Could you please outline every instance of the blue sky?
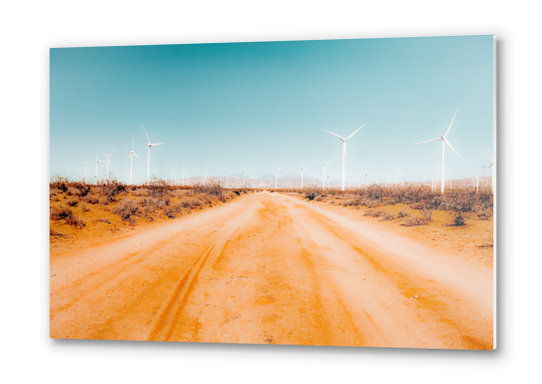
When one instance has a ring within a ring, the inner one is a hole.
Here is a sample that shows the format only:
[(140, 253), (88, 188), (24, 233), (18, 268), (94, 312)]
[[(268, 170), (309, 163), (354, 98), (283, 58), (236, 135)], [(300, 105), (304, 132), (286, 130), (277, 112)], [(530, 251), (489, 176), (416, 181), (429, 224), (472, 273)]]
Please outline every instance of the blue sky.
[[(411, 144), (444, 135), (457, 107), (458, 113), (448, 138), (465, 161), (460, 160), (450, 149), (446, 150), (446, 179), (473, 177), (490, 163), (488, 149), (493, 150), (493, 36), (444, 37), (210, 44), (74, 48), (53, 48), (50, 52), (50, 174), (77, 178), (85, 173), (82, 158), (92, 158), (88, 175), (95, 175), (95, 151), (109, 153), (115, 148), (112, 158), (112, 169), (120, 180), (127, 181), (130, 161), (125, 161), (135, 136), (135, 151), (144, 161), (134, 161), (134, 182), (143, 182), (146, 172), (146, 138), (141, 125), (145, 126), (152, 141), (167, 143), (151, 150), (151, 175), (169, 179), (174, 168), (178, 177), (181, 163), (190, 176), (202, 176), (207, 165), (211, 176), (224, 176), (227, 163), (231, 171), (239, 173), (242, 161), (252, 177), (274, 174), (272, 166), (285, 167), (278, 175), (296, 174), (300, 156), (310, 171), (320, 177), (322, 167), (312, 159), (324, 162), (334, 157), (328, 168), (334, 179), (340, 180), (342, 148), (340, 140), (321, 130), (326, 129), (345, 137), (367, 122), (361, 130), (348, 141), (348, 164), (347, 183), (358, 182), (365, 176), (362, 167), (376, 172), (370, 175), (372, 180), (394, 181), (392, 173), (399, 163), (399, 170), (407, 180), (427, 180), (431, 175), (424, 165), (437, 169), (441, 163), (441, 143)], [(100, 163), (100, 177), (104, 175), (106, 163)]]

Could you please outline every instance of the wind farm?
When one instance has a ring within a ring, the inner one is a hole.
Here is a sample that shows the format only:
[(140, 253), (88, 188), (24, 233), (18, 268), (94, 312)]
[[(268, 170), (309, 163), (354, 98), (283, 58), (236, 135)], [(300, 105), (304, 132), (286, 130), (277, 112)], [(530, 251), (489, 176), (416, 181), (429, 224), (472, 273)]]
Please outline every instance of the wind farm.
[[(151, 56), (141, 47), (80, 52), (74, 56), (69, 49), (52, 50), (50, 204), (50, 333), (53, 338), (442, 349), (490, 350), (495, 348), (495, 249), (497, 165), (492, 82), (479, 74), (492, 74), (492, 39), (467, 37), (437, 40), (294, 42), (155, 46)], [(56, 76), (74, 76), (71, 86)], [(96, 162), (95, 176), (89, 178), (89, 164)], [(91, 77), (94, 92), (83, 92)]]

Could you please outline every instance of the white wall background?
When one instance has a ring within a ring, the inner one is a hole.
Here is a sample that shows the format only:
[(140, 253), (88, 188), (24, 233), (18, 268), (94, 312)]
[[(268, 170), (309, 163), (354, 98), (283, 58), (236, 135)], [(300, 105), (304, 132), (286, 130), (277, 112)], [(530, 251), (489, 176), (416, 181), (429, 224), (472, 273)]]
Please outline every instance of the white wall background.
[[(539, 378), (540, 308), (541, 253), (539, 240), (541, 227), (539, 159), (542, 127), (541, 98), (540, 8), (535, 1), (498, 2), (494, 1), (374, 1), (369, 4), (355, 1), (264, 1), (203, 1), (197, 2), (153, 1), (96, 1), (90, 2), (57, 1), (3, 2), (0, 6), (0, 120), (2, 148), (0, 154), (2, 174), (1, 209), (0, 331), (2, 335), (0, 380), (4, 382), (130, 382), (134, 383), (153, 382), (346, 382), (489, 382), (535, 381)], [(48, 77), (48, 47), (111, 45), (417, 36), (459, 34), (494, 34), (498, 35), (499, 63), (499, 312), (498, 350), (491, 352), (478, 352), (221, 345), (123, 342), (57, 341), (48, 338)]]

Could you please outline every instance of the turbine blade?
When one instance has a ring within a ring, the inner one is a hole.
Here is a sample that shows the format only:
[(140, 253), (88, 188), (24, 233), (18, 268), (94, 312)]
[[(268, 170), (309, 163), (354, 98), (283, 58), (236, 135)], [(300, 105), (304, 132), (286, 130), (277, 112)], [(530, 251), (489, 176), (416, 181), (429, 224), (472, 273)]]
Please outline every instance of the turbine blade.
[(142, 161), (140, 157), (134, 152), (133, 153), (136, 157)]
[(455, 113), (449, 126), (444, 136), (445, 137), (447, 136), (451, 129), (453, 123), (457, 114), (458, 110), (458, 108), (457, 108)]
[(493, 163), (494, 161), (493, 156), (492, 155), (489, 149), (488, 148), (488, 152), (492, 161)]
[(333, 159), (332, 157), (326, 164), (325, 162), (325, 165), (329, 164)]
[(313, 159), (314, 161), (322, 165), (323, 165), (325, 164)]
[(151, 144), (151, 146), (153, 146), (162, 145), (166, 143), (157, 143), (155, 144)]
[(434, 138), (436, 139), (432, 139), (420, 142), (415, 143), (412, 145), (416, 145), (418, 144), (430, 142), (435, 141), (441, 140), (441, 138)]
[(129, 159), (131, 155), (131, 153), (125, 160), (125, 161)]
[(342, 140), (344, 140), (342, 137), (334, 133), (324, 129), (323, 130), (341, 139)]
[(134, 148), (135, 143), (134, 140), (134, 136), (132, 133), (132, 137), (133, 147), (132, 151), (134, 151), (135, 147)]
[(349, 136), (344, 140), (346, 140), (350, 139), (353, 135), (359, 131), (363, 126), (367, 124), (367, 122), (365, 123), (361, 126)]
[(146, 135), (146, 136), (148, 140), (149, 145), (151, 142), (149, 137), (144, 127), (145, 126), (142, 126)]
[(446, 144), (462, 159), (464, 162), (464, 160), (455, 149), (447, 139), (445, 139)]
[(115, 149), (115, 146), (113, 150), (109, 156), (110, 157), (111, 157)]

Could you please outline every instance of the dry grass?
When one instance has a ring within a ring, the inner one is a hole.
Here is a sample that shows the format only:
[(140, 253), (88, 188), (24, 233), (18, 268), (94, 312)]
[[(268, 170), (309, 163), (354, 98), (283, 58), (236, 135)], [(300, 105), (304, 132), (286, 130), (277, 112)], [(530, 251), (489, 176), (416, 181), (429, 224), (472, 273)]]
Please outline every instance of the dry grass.
[[(124, 227), (128, 228), (141, 224), (174, 219), (196, 211), (231, 201), (246, 190), (233, 191), (222, 188), (219, 184), (199, 185), (192, 187), (180, 187), (167, 185), (165, 181), (154, 179), (146, 186), (130, 186), (114, 181), (104, 182), (97, 185), (93, 185), (58, 178), (50, 184), (50, 239), (59, 239), (65, 237), (73, 237), (67, 235), (79, 236), (84, 231), (110, 228), (114, 230)], [(107, 226), (87, 226), (86, 222), (94, 224), (107, 224)]]

